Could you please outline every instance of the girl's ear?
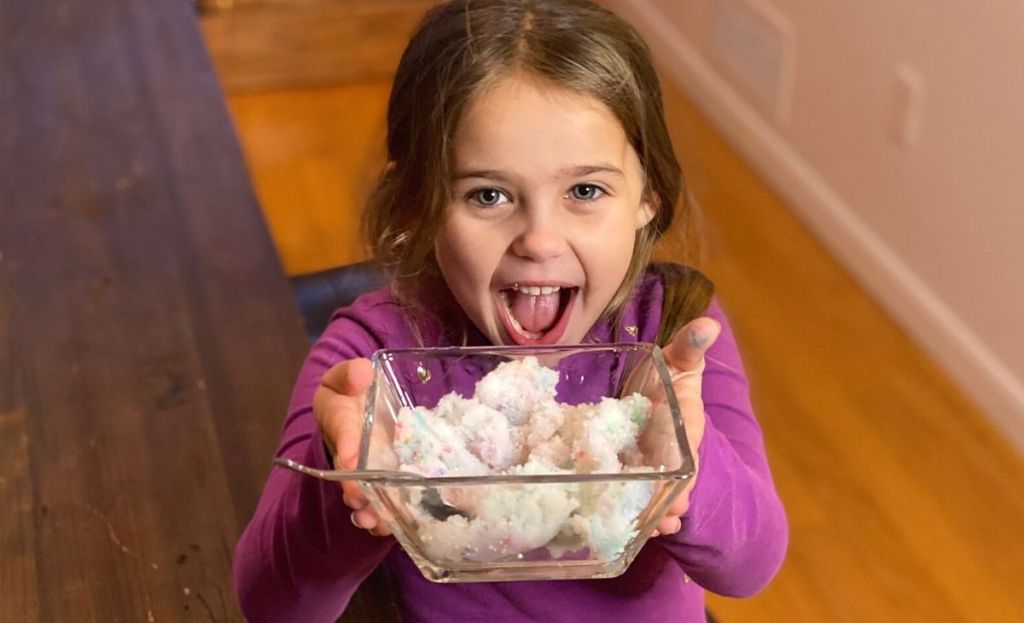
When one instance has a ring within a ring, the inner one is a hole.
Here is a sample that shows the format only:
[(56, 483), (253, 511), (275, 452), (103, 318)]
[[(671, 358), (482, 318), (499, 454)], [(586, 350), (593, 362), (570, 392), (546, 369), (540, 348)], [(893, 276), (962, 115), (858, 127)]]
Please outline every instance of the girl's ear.
[(636, 221), (636, 229), (638, 230), (643, 228), (653, 219), (657, 212), (657, 204), (655, 200), (646, 196), (642, 198), (637, 210)]

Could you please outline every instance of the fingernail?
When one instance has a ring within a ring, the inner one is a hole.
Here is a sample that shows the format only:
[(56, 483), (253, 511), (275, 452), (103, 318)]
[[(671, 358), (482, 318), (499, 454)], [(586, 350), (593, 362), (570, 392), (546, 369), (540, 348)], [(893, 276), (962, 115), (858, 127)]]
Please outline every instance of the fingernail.
[(708, 333), (705, 329), (697, 328), (688, 329), (687, 338), (689, 345), (695, 348), (703, 348), (707, 342), (709, 337)]
[(359, 529), (363, 529), (361, 525), (358, 522), (356, 517), (356, 513), (354, 510), (350, 515), (350, 520), (352, 524), (353, 525), (357, 528)]
[(365, 509), (369, 504), (368, 500), (360, 498), (355, 498), (344, 492), (342, 498), (344, 504), (352, 510), (357, 511)]
[(678, 533), (681, 529), (681, 518), (677, 517), (675, 518), (675, 522), (674, 529), (668, 534), (674, 534)]

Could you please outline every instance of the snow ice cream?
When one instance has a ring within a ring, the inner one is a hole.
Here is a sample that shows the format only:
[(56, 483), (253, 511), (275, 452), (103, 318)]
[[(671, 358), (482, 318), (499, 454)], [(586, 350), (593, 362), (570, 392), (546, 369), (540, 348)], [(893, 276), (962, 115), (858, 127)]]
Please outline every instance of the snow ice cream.
[[(442, 397), (435, 408), (402, 408), (395, 424), (393, 445), (402, 470), (430, 477), (653, 472), (643, 463), (636, 439), (650, 418), (651, 401), (639, 394), (578, 405), (561, 404), (555, 399), (558, 372), (540, 365), (534, 356), (503, 363), (476, 383), (474, 396), (468, 399), (453, 392)], [(508, 558), (573, 556), (575, 552), (589, 558), (614, 559), (636, 533), (635, 520), (651, 499), (654, 485), (649, 481), (607, 482), (476, 485), (440, 487), (433, 493), (416, 490), (410, 504), (422, 545), (432, 556), (450, 560), (497, 561)], [(423, 497), (436, 494), (454, 512), (442, 518), (424, 508)]]

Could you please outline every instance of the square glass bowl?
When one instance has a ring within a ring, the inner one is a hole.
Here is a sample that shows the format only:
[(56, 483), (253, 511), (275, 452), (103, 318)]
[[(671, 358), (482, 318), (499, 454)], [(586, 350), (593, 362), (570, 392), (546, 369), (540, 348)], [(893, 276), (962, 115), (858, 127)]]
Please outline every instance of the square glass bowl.
[[(426, 578), (438, 582), (456, 582), (608, 578), (622, 574), (647, 540), (655, 526), (695, 472), (671, 378), (659, 347), (644, 343), (542, 347), (481, 347), (381, 350), (372, 357), (375, 376), (368, 393), (357, 472), (301, 470), (331, 480), (357, 479), (378, 513)], [(480, 385), (478, 398), (471, 401), (482, 378), (511, 361)]]

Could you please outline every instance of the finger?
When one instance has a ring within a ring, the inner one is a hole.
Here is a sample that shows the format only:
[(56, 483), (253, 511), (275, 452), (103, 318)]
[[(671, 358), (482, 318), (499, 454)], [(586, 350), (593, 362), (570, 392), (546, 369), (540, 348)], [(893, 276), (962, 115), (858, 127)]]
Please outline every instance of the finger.
[(385, 522), (381, 521), (376, 512), (371, 508), (367, 508), (361, 510), (353, 511), (351, 515), (351, 521), (355, 526), (368, 531), (377, 536), (386, 536), (392, 533)]
[(721, 331), (721, 325), (714, 319), (707, 317), (700, 317), (686, 324), (678, 331), (671, 341), (663, 350), (666, 361), (670, 367), (682, 372), (702, 370), (704, 354), (716, 340)]
[(321, 385), (332, 390), (338, 394), (350, 396), (360, 396), (365, 392), (373, 378), (373, 370), (371, 362), (365, 358), (359, 358), (342, 362), (327, 370), (321, 379)]
[(676, 534), (681, 528), (681, 519), (677, 516), (666, 516), (660, 520), (657, 527), (657, 531), (664, 536)]
[(376, 528), (379, 522), (379, 518), (373, 510), (369, 508), (365, 508), (367, 509), (355, 510), (351, 513), (351, 519), (354, 524), (361, 529), (370, 530)]
[[(342, 481), (338, 484), (341, 485), (342, 499), (348, 507), (354, 510), (360, 510), (370, 505), (370, 501), (359, 485), (356, 481)], [(341, 469), (352, 469), (355, 463), (354, 457), (350, 460), (342, 461), (335, 453), (335, 466)], [(328, 432), (325, 432), (325, 440), (327, 437)]]
[(340, 483), (343, 491), (343, 501), (351, 510), (361, 510), (369, 507), (369, 501), (357, 482), (353, 481), (344, 481)]
[[(323, 376), (314, 396), (314, 413), (326, 443), (334, 459), (335, 466), (340, 469), (353, 469), (356, 463), (360, 442), (365, 399), (364, 395), (373, 375), (372, 365), (365, 358), (343, 362), (332, 367)], [(370, 504), (356, 481), (340, 482), (344, 504), (355, 510), (363, 510)]]
[(364, 398), (339, 394), (322, 385), (315, 392), (313, 401), (314, 415), (320, 427), (324, 441), (333, 456), (336, 469), (354, 469), (359, 447), (361, 434)]
[(692, 489), (692, 484), (696, 481), (691, 481), (691, 484), (680, 494), (674, 499), (666, 512), (666, 516), (674, 516), (678, 517), (684, 515), (687, 511), (689, 507), (690, 489)]
[(360, 441), (365, 400), (364, 394), (373, 376), (372, 366), (367, 359), (357, 359), (340, 363), (330, 369), (322, 376), (321, 383), (314, 395), (313, 403), (315, 415), (323, 433), (324, 439), (335, 458), (336, 466), (341, 469), (354, 469)]

